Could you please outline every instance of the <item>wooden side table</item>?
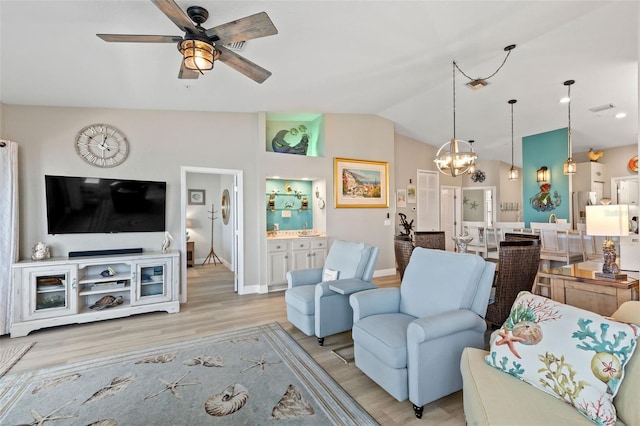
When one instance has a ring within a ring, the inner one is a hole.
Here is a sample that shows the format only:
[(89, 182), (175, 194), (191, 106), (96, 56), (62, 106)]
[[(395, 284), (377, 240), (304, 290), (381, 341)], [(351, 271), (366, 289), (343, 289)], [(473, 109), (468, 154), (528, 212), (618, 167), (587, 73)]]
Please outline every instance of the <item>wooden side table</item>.
[(194, 241), (187, 241), (186, 246), (186, 253), (187, 267), (191, 267), (194, 266), (194, 256), (195, 250), (194, 245)]
[(601, 264), (590, 262), (583, 262), (575, 264), (549, 269), (539, 272), (537, 276), (549, 279), (551, 288), (551, 299), (556, 301), (574, 306), (607, 316), (612, 315), (623, 302), (631, 300), (639, 300), (639, 279), (628, 276), (626, 280), (610, 280), (595, 277), (595, 273), (600, 272)]

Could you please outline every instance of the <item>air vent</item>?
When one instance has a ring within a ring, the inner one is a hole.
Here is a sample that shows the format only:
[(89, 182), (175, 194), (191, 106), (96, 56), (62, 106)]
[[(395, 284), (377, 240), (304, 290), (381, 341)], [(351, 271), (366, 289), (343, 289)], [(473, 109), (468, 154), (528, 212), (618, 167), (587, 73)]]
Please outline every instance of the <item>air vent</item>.
[(610, 103), (609, 104), (605, 104), (603, 105), (590, 108), (589, 107), (589, 111), (594, 112), (592, 113), (597, 113), (609, 110), (615, 108), (615, 105), (614, 105)]
[(246, 41), (239, 41), (234, 43), (226, 44), (225, 47), (226, 47), (233, 51), (238, 52), (242, 51), (246, 43)]

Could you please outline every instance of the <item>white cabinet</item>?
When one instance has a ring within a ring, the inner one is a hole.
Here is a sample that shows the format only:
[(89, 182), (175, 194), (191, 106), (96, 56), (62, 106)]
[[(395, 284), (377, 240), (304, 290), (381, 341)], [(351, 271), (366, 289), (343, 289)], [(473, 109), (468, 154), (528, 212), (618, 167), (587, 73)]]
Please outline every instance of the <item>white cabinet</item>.
[(268, 244), (268, 285), (271, 286), (278, 285), (286, 283), (286, 273), (289, 269), (289, 255), (287, 245), (287, 240), (280, 240), (276, 241), (270, 241)]
[(268, 286), (274, 289), (279, 286), (286, 285), (286, 272), (291, 270), (315, 268), (323, 267), (327, 253), (327, 239), (323, 237), (301, 237), (303, 238), (280, 239), (268, 241)]
[(604, 188), (605, 168), (604, 164), (593, 162), (586, 162), (577, 164), (577, 171), (572, 178), (572, 192), (580, 192), (584, 191), (596, 193), (596, 203), (599, 203), (603, 196)]
[(153, 304), (161, 302), (170, 302), (174, 297), (174, 282), (173, 271), (178, 271), (178, 257), (171, 259), (164, 258), (154, 259), (147, 259), (143, 261), (135, 261), (133, 265), (135, 272), (133, 279), (134, 285), (133, 292), (132, 305), (140, 305)]
[(89, 322), (106, 319), (124, 317), (138, 313), (157, 311), (179, 312), (178, 252), (159, 253), (72, 258), (63, 258), (40, 261), (22, 261), (13, 265), (13, 315), (10, 329), (11, 337), (24, 336), (34, 330), (58, 325)]
[(317, 268), (322, 267), (326, 258), (327, 250), (327, 242), (325, 238), (305, 238), (291, 241), (292, 257), (291, 270)]
[(75, 314), (77, 310), (77, 300), (73, 295), (77, 279), (76, 269), (65, 265), (55, 265), (50, 268), (26, 267), (19, 271), (19, 280), (26, 284), (19, 288), (20, 294), (24, 296), (15, 301), (14, 309), (22, 312), (23, 317), (29, 320), (43, 319)]
[(327, 253), (327, 240), (323, 238), (324, 239), (315, 239), (311, 241), (311, 245), (309, 253), (309, 268), (316, 268), (323, 267), (326, 259)]

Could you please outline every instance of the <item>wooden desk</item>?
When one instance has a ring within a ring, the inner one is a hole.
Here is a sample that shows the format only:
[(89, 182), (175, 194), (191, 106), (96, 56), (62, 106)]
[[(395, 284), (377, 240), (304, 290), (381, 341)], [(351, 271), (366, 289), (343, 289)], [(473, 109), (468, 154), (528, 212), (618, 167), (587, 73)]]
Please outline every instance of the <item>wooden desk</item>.
[(194, 254), (195, 250), (194, 245), (194, 241), (187, 241), (186, 246), (186, 257), (187, 267), (194, 266)]
[(601, 263), (591, 262), (583, 262), (575, 264), (549, 269), (539, 272), (539, 277), (549, 278), (551, 289), (551, 299), (607, 316), (611, 316), (624, 301), (639, 300), (639, 280), (629, 275), (626, 280), (610, 280), (595, 277), (595, 273), (601, 271)]

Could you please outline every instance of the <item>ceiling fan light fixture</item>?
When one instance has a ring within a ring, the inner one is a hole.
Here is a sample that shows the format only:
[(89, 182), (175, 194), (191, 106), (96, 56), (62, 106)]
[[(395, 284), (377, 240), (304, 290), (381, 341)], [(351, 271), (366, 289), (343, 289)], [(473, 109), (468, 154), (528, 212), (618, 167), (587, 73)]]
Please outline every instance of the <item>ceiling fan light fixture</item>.
[(201, 72), (213, 69), (214, 61), (218, 59), (221, 53), (216, 49), (214, 45), (207, 41), (198, 39), (185, 39), (178, 44), (178, 49), (184, 58), (184, 64), (185, 68)]

